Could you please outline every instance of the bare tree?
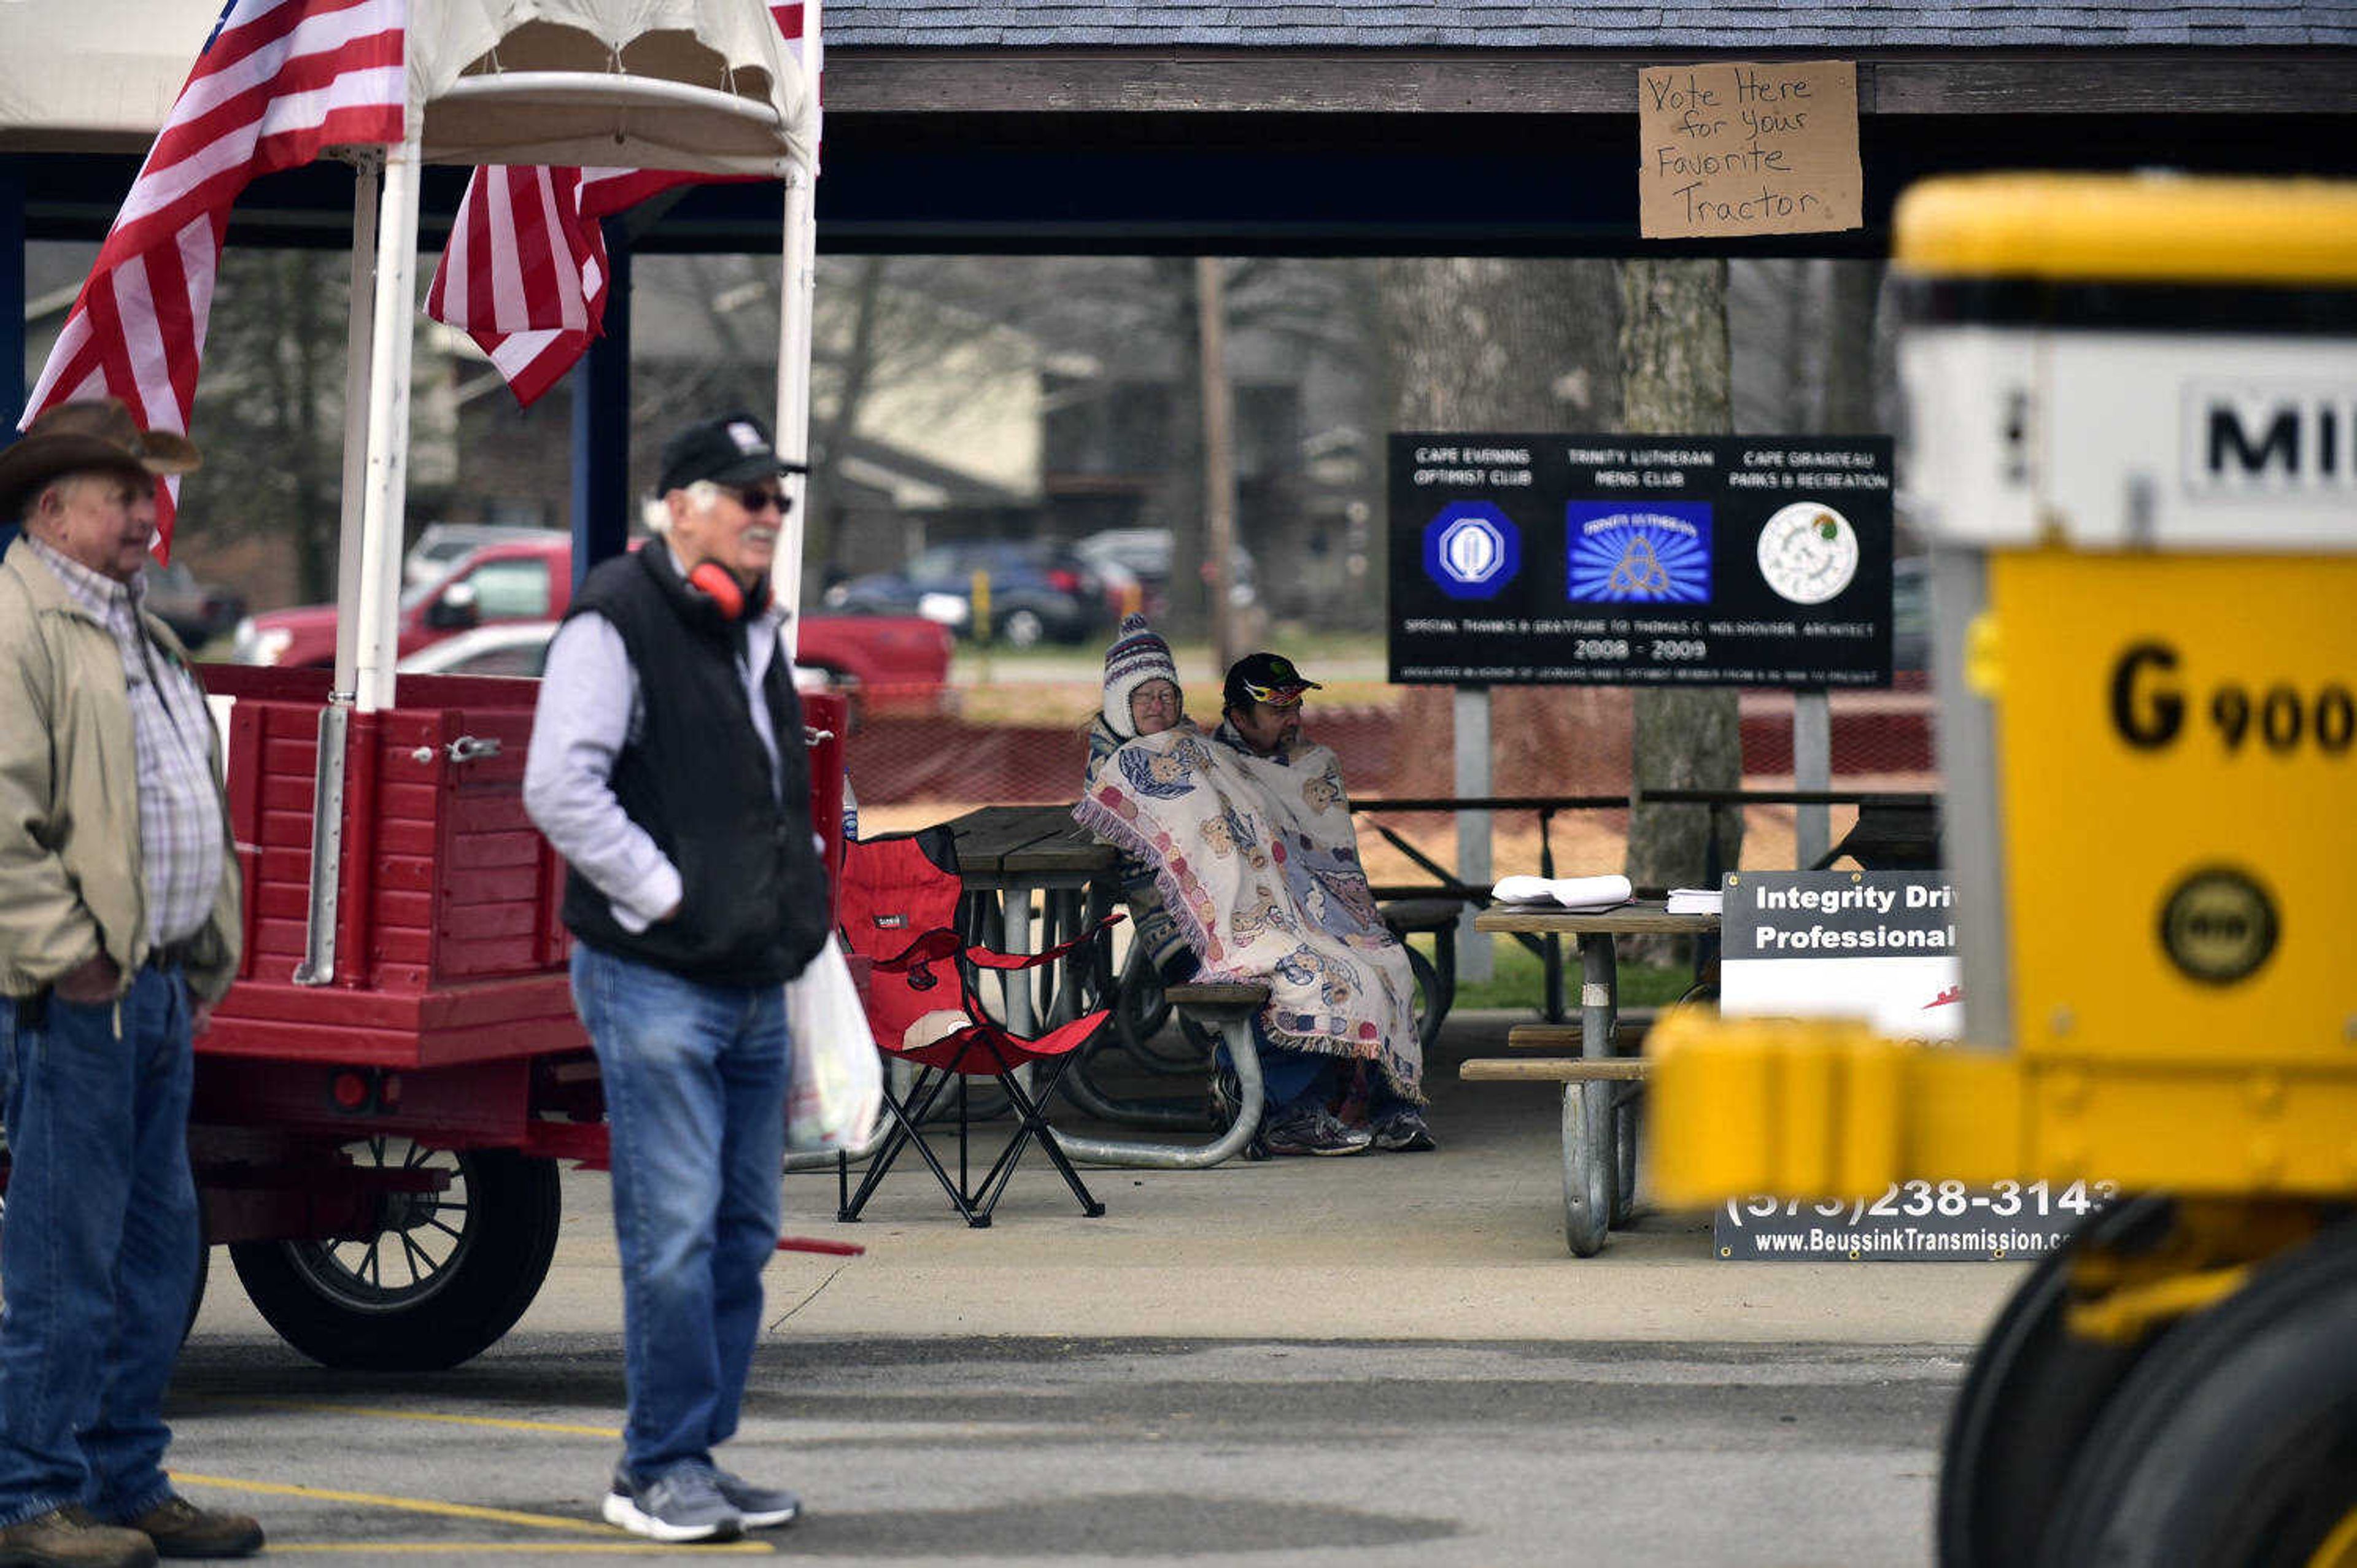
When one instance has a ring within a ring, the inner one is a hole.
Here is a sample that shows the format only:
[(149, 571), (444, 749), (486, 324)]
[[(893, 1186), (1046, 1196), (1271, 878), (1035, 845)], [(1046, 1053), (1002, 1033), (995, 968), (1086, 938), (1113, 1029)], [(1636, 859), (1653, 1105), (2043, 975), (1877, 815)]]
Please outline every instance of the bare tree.
[(181, 511), (222, 541), (262, 535), (283, 540), (294, 557), (300, 594), (307, 601), (334, 597), (340, 516), (343, 379), (350, 260), (341, 251), (225, 249), (199, 399), (192, 420), (206, 455), (205, 465), (182, 484)]
[[(1726, 261), (1640, 260), (1620, 263), (1623, 430), (1636, 435), (1723, 435), (1732, 430)], [(1737, 696), (1733, 690), (1644, 688), (1635, 697), (1632, 785), (1636, 789), (1734, 789), (1740, 785), (1741, 765)], [(1718, 867), (1738, 865), (1742, 822), (1739, 810), (1652, 804), (1631, 811), (1627, 848), (1627, 875), (1637, 885), (1693, 885), (1705, 877), (1716, 833)]]

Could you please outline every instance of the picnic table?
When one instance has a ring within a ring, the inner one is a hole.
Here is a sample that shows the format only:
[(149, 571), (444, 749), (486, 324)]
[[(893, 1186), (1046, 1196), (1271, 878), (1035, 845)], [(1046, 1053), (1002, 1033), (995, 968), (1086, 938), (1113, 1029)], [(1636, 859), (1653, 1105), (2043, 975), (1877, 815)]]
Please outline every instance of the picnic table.
[[(1507, 934), (1567, 936), (1577, 940), (1582, 968), (1577, 1058), (1477, 1058), (1464, 1062), (1459, 1074), (1467, 1079), (1560, 1081), (1564, 1087), (1561, 1117), (1566, 1243), (1576, 1256), (1592, 1256), (1602, 1248), (1611, 1224), (1625, 1223), (1635, 1181), (1638, 1097), (1643, 1084), (1643, 1061), (1614, 1057), (1618, 1015), (1616, 939), (1624, 934), (1708, 935), (1717, 932), (1719, 916), (1668, 913), (1663, 900), (1648, 898), (1591, 912), (1530, 905), (1493, 905), (1476, 914), (1475, 929)], [(1567, 1031), (1550, 1026), (1521, 1026), (1509, 1032), (1510, 1046), (1568, 1045)]]
[[(1032, 897), (1044, 895), (1039, 947), (1050, 946), (1082, 929), (1087, 920), (1111, 908), (1115, 893), (1109, 884), (1116, 854), (1075, 821), (1068, 804), (985, 806), (947, 822), (954, 843), (961, 879), (968, 896), (979, 901), (987, 925), (982, 929), (1007, 951), (1032, 952)], [(1078, 1016), (1082, 969), (1076, 963), (1064, 976), (1049, 976), (1048, 994), (1036, 1002), (1028, 985), (1010, 983), (1006, 989), (1007, 1025), (1018, 1033), (1032, 1034), (1042, 1017)]]
[[(1117, 855), (1074, 820), (1070, 803), (980, 807), (948, 822), (965, 892), (979, 903), (976, 929), (1007, 951), (1035, 951), (1066, 940), (1113, 907), (1119, 896), (1114, 879)], [(1243, 1149), (1257, 1128), (1263, 1101), (1262, 1079), (1248, 1021), (1267, 995), (1258, 985), (1199, 985), (1178, 988), (1173, 1002), (1225, 1041), (1240, 1080), (1243, 1102), (1236, 1122), (1224, 1129), (1210, 1126), (1204, 1110), (1112, 1097), (1095, 1087), (1087, 1054), (1076, 1058), (1060, 1080), (1060, 1090), (1083, 1112), (1101, 1120), (1149, 1128), (1210, 1130), (1219, 1134), (1204, 1144), (1090, 1138), (1057, 1132), (1056, 1143), (1069, 1156), (1093, 1164), (1147, 1168), (1198, 1168), (1221, 1162)], [(1060, 1023), (1084, 1014), (1092, 979), (1102, 983), (1103, 1004), (1112, 1005), (1111, 973), (1092, 972), (1097, 957), (1084, 949), (1059, 966), (1038, 998), (1021, 983), (1006, 986), (1006, 1025), (1017, 1034), (1030, 1034), (1038, 1022)], [(1031, 898), (1044, 894), (1042, 928), (1033, 947)]]

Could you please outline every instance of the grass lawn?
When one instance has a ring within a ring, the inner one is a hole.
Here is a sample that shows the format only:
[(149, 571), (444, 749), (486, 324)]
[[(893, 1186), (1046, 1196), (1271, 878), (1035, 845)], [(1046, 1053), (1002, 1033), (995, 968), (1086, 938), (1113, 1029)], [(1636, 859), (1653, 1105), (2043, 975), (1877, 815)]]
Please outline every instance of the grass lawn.
[[(1540, 1008), (1544, 994), (1542, 960), (1517, 942), (1502, 938), (1495, 943), (1494, 977), (1483, 982), (1460, 981), (1453, 1006), (1460, 1008)], [(1674, 964), (1636, 963), (1623, 960), (1618, 967), (1619, 1004), (1624, 1008), (1666, 1005), (1676, 1001), (1695, 983), (1691, 967)], [(1577, 954), (1566, 940), (1566, 1004), (1576, 1005), (1578, 983)], [(1429, 958), (1432, 954), (1432, 938), (1421, 934), (1413, 940)]]

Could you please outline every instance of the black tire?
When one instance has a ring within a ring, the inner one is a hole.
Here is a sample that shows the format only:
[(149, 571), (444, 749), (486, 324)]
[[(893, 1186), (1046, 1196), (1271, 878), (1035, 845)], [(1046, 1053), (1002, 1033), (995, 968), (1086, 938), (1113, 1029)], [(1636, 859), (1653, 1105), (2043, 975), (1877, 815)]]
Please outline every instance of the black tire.
[(253, 1303), (281, 1337), (300, 1352), (329, 1367), (375, 1370), (438, 1370), (459, 1365), (496, 1342), (523, 1314), (544, 1280), (555, 1249), (560, 1201), (555, 1163), (509, 1150), (442, 1151), (377, 1138), (350, 1147), (356, 1163), (403, 1166), (438, 1165), (454, 1173), (447, 1187), (438, 1195), (387, 1194), (384, 1228), (368, 1241), (314, 1240), (236, 1242), (230, 1249), (233, 1264)]
[(1168, 1000), (1161, 976), (1146, 957), (1142, 944), (1133, 943), (1110, 998), (1115, 1041), (1135, 1063), (1152, 1072), (1168, 1074), (1200, 1072), (1211, 1058), (1195, 1036), (1182, 1033), (1175, 1044), (1159, 1040), (1175, 1011)]
[(846, 728), (850, 735), (857, 735), (865, 723), (865, 701), (862, 683), (857, 677), (834, 667), (823, 664), (810, 664), (800, 667), (805, 671), (815, 671), (824, 677), (823, 692), (842, 697), (845, 703)]
[(2068, 1336), (2063, 1322), (2072, 1262), (2092, 1244), (2115, 1248), (2166, 1229), (2170, 1212), (2167, 1199), (2145, 1196), (2107, 1209), (2040, 1259), (2009, 1299), (1975, 1355), (1945, 1432), (1934, 1521), (1939, 1562), (1946, 1568), (2013, 1568), (2031, 1562), (2055, 1508), (2072, 1456), (2145, 1347), (2110, 1345)]
[(185, 1316), (181, 1338), (184, 1344), (192, 1330), (205, 1297), (208, 1285), (212, 1248), (200, 1243), (197, 1263), (194, 1282)]
[(1412, 945), (1404, 945), (1415, 985), (1412, 1005), (1421, 1046), (1427, 1058), (1435, 1047), (1447, 1008), (1437, 971), (1430, 960)]
[(1634, 1216), (1634, 1198), (1640, 1166), (1639, 1145), (1642, 1097), (1623, 1092), (1617, 1096), (1614, 1108), (1615, 1179), (1609, 1226), (1614, 1229), (1626, 1229)]
[(2262, 1265), (2241, 1292), (2159, 1335), (2106, 1404), (2062, 1487), (2062, 1501), (2042, 1543), (2042, 1563), (2112, 1568), (2294, 1568), (2317, 1562), (2328, 1539), (2345, 1550), (2357, 1529), (2357, 1225), (2345, 1223)]
[(1038, 610), (1026, 607), (1017, 607), (997, 617), (994, 629), (996, 639), (1015, 649), (1028, 649), (1037, 646), (1046, 639), (1048, 628), (1045, 619)]

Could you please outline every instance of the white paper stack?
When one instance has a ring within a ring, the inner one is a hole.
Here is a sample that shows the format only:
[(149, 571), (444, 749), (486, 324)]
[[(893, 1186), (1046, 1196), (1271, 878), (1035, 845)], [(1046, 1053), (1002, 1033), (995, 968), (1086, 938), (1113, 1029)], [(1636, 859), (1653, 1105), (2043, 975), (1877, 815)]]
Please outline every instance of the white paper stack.
[(1554, 905), (1571, 910), (1590, 911), (1612, 908), (1631, 900), (1631, 886), (1627, 878), (1617, 875), (1553, 879), (1529, 875), (1514, 875), (1501, 879), (1493, 886), (1492, 897), (1496, 902), (1529, 905)]
[(1669, 891), (1666, 900), (1666, 912), (1670, 914), (1702, 914), (1719, 916), (1723, 914), (1723, 892), (1711, 889), (1674, 888)]

